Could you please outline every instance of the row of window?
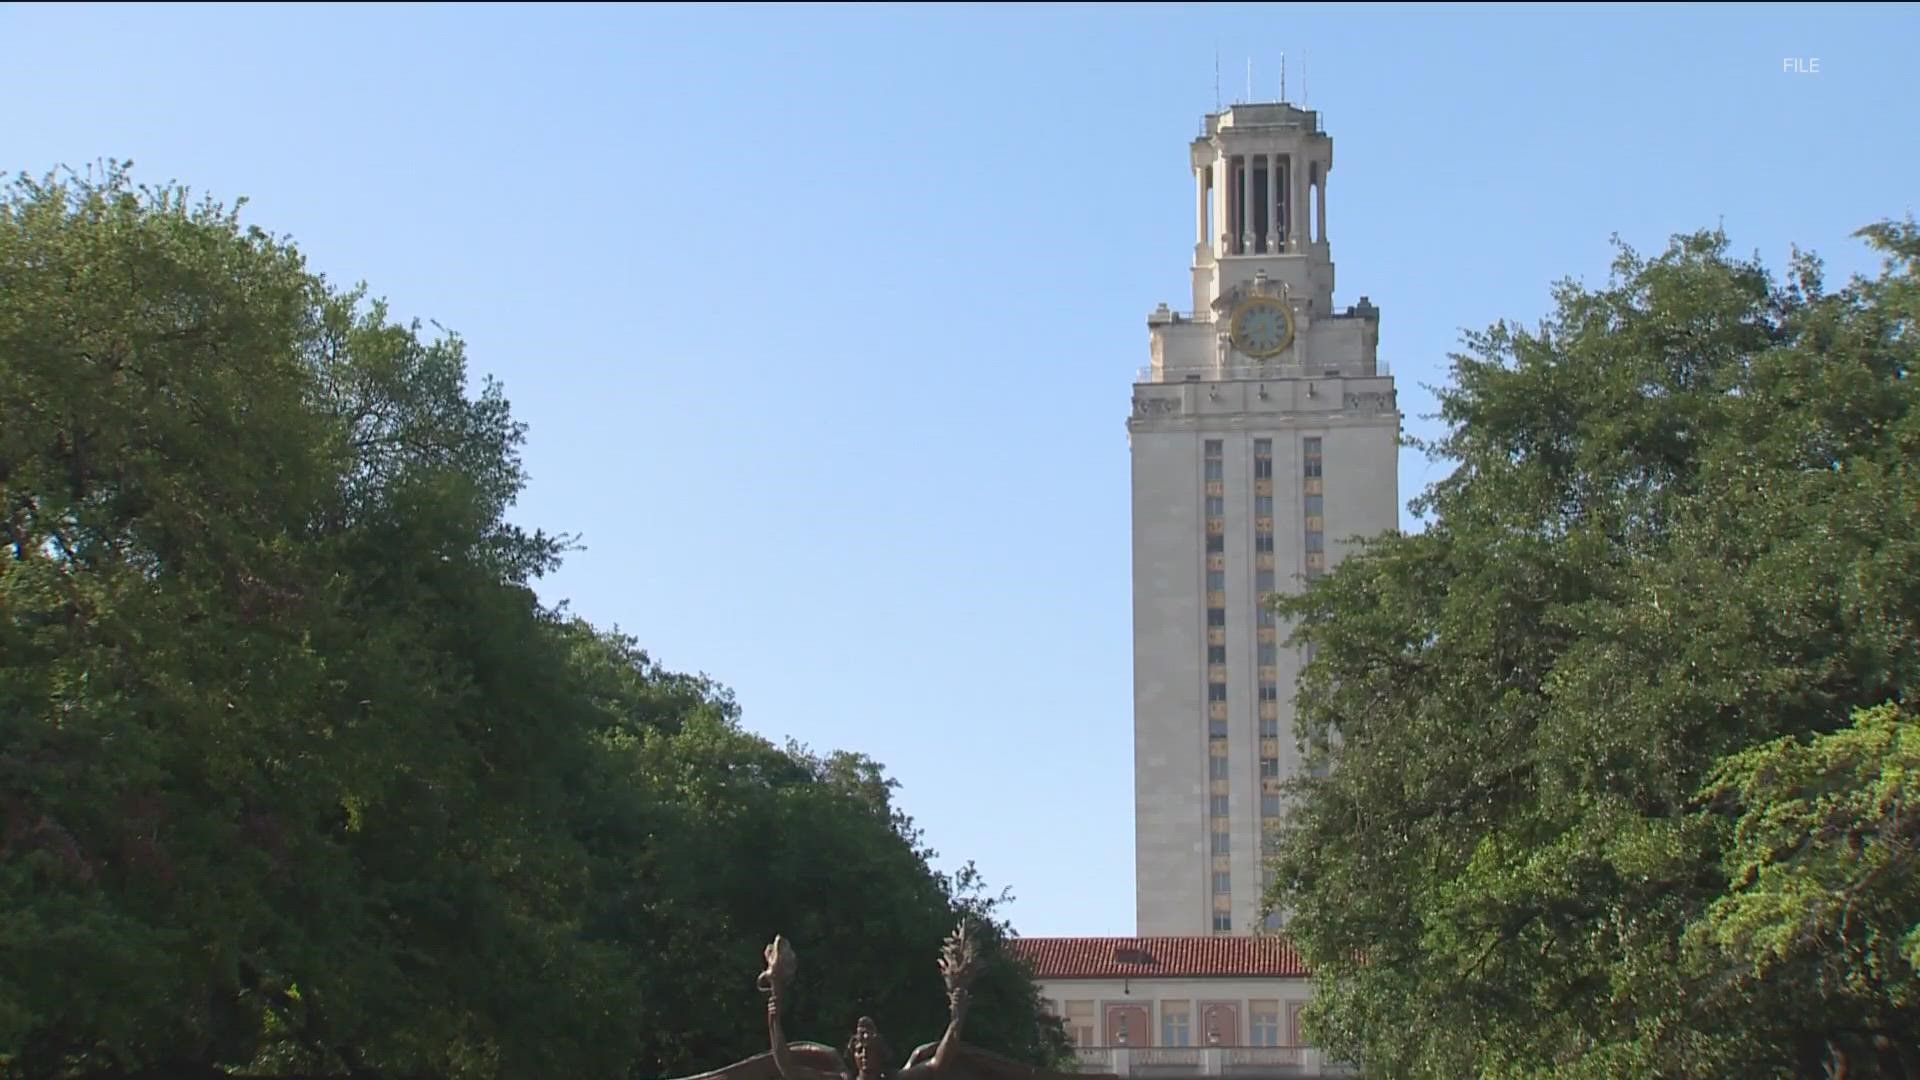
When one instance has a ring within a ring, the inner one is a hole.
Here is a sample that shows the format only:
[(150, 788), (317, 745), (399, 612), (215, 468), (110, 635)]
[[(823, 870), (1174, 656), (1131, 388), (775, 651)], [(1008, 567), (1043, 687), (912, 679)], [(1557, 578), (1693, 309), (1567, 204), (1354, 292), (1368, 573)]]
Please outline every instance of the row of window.
[[(1222, 445), (1221, 440), (1207, 440), (1203, 459), (1203, 479), (1209, 486), (1224, 482), (1224, 461), (1221, 453), (1215, 453)], [(1303, 440), (1303, 477), (1311, 479), (1322, 478), (1322, 438), (1308, 437)], [(1273, 476), (1273, 462), (1271, 454), (1271, 439), (1256, 439), (1255, 446), (1254, 477), (1256, 481), (1271, 480)], [(1271, 514), (1271, 493), (1256, 492), (1256, 513)], [(1317, 499), (1309, 499), (1307, 513), (1319, 514)]]
[[(1276, 793), (1263, 793), (1260, 802), (1262, 817), (1279, 817), (1279, 802), (1280, 796)], [(1210, 797), (1210, 806), (1211, 816), (1224, 819), (1229, 813), (1229, 796), (1216, 793)], [(1219, 887), (1221, 879), (1220, 872), (1216, 872), (1214, 892), (1228, 892), (1226, 888)], [(1225, 770), (1221, 768), (1219, 778), (1225, 779)], [(1213, 760), (1225, 763), (1225, 758), (1215, 758)], [(1224, 854), (1228, 851), (1222, 850), (1215, 853)]]
[[(1254, 510), (1256, 518), (1272, 518), (1274, 511), (1273, 495), (1269, 494), (1257, 494), (1254, 498)], [(1207, 518), (1224, 518), (1224, 495), (1207, 495), (1204, 504)], [(1308, 517), (1319, 517), (1322, 513), (1322, 496), (1318, 494), (1305, 496), (1305, 512)], [(1314, 467), (1318, 462), (1310, 462), (1308, 467)]]
[[(1243, 1003), (1248, 1022), (1245, 1041), (1237, 1029), (1242, 1002), (1199, 1002), (1199, 1031), (1194, 1024), (1196, 1003), (1187, 1001), (1158, 1001), (1158, 1046), (1183, 1047), (1216, 1043), (1228, 1046), (1278, 1047), (1298, 1044), (1297, 1016), (1301, 1003), (1275, 1000), (1254, 1000)], [(1096, 1001), (1068, 1001), (1057, 1006), (1052, 1000), (1044, 1003), (1049, 1012), (1062, 1017), (1067, 1035), (1077, 1046), (1124, 1045), (1139, 1046), (1156, 1045), (1150, 1031), (1128, 1031), (1128, 1014), (1152, 1016), (1152, 1005), (1110, 1009), (1104, 1043), (1099, 1038)]]
[[(1226, 590), (1224, 467), (1224, 440), (1207, 440), (1203, 447), (1205, 494), (1207, 621), (1209, 632), (1207, 659), (1211, 674), (1208, 684), (1208, 710), (1211, 853), (1221, 858), (1231, 854), (1230, 805), (1231, 764), (1225, 748), (1228, 733), (1224, 594)], [(1271, 557), (1274, 552), (1273, 456), (1271, 439), (1255, 439), (1254, 444), (1255, 555), (1268, 565), (1255, 567), (1255, 588), (1259, 675), (1256, 687), (1261, 745), (1258, 764), (1262, 787), (1280, 777), (1277, 752), (1278, 716), (1276, 617), (1268, 610), (1278, 588)], [(1308, 574), (1315, 575), (1324, 565), (1320, 479), (1322, 467), (1321, 438), (1303, 438), (1304, 509), (1308, 518), (1305, 538)], [(1232, 875), (1223, 868), (1211, 872), (1212, 928), (1216, 934), (1232, 933), (1231, 909)], [(1262, 791), (1259, 802), (1262, 835), (1269, 833), (1280, 813), (1278, 792)]]
[[(1210, 780), (1214, 793), (1210, 799), (1215, 854), (1224, 854), (1228, 835), (1225, 822), (1228, 814), (1230, 777), (1225, 747), (1227, 737), (1225, 665), (1225, 640), (1209, 644), (1209, 666), (1219, 666), (1208, 686), (1209, 716)], [(1210, 628), (1225, 627), (1224, 592), (1227, 584), (1224, 556), (1224, 498), (1219, 489), (1224, 477), (1223, 448), (1222, 440), (1207, 440), (1204, 446), (1204, 475), (1208, 486), (1205, 503), (1207, 539), (1206, 564), (1208, 605), (1207, 624)], [(1212, 876), (1213, 907), (1231, 906), (1231, 874), (1217, 871)]]
[(1325, 567), (1323, 522), (1324, 518), (1323, 494), (1320, 489), (1323, 462), (1322, 439), (1318, 437), (1303, 438), (1303, 505), (1305, 525), (1304, 540), (1306, 555), (1306, 570), (1309, 578), (1317, 578), (1324, 573)]
[[(1255, 555), (1272, 553), (1272, 499), (1269, 483), (1261, 484), (1271, 479), (1271, 440), (1256, 440), (1254, 462), (1256, 483), (1255, 504)], [(1211, 928), (1215, 934), (1231, 934), (1232, 928), (1231, 910), (1222, 911), (1216, 907), (1212, 914)], [(1256, 599), (1263, 599), (1274, 577), (1271, 568), (1263, 569), (1256, 568)], [(1259, 663), (1264, 666), (1269, 663), (1263, 650)], [(1218, 840), (1225, 841), (1226, 836), (1216, 834)], [(1216, 872), (1216, 879), (1223, 876)], [(1216, 880), (1216, 892), (1220, 883)]]
[[(1263, 782), (1278, 778), (1279, 768), (1276, 744), (1267, 742), (1269, 729), (1277, 731), (1277, 715), (1271, 718), (1266, 715), (1265, 703), (1273, 702), (1277, 713), (1278, 687), (1272, 676), (1272, 667), (1263, 665), (1257, 691), (1259, 700), (1262, 704), (1260, 726), (1262, 745), (1259, 760), (1259, 774)], [(1258, 624), (1263, 629), (1275, 626), (1275, 618), (1268, 609), (1276, 587), (1273, 570), (1257, 571), (1256, 590), (1259, 600)], [(1254, 448), (1256, 477), (1272, 474), (1272, 453), (1271, 440), (1256, 440)], [(1262, 794), (1260, 810), (1260, 828), (1263, 836), (1271, 828), (1278, 813), (1277, 795)], [(1271, 495), (1265, 497), (1259, 519), (1266, 529), (1258, 535), (1269, 551), (1272, 546), (1271, 521)]]

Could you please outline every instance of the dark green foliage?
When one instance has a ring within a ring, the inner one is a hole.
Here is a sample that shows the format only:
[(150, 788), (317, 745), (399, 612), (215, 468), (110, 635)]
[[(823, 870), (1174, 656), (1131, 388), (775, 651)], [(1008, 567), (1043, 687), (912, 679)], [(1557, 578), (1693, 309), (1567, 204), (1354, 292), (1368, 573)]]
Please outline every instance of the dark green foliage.
[[(633, 643), (542, 607), (529, 585), (563, 555), (564, 541), (515, 528), (505, 516), (521, 486), (521, 432), (497, 386), (469, 399), (462, 343), (394, 323), (359, 290), (337, 291), (307, 270), (296, 249), (176, 190), (139, 190), (116, 165), (95, 178), (15, 182), (0, 203), (0, 873), (0, 1075), (27, 1077), (285, 1075), (427, 1077), (645, 1076), (715, 1067), (763, 1048), (765, 1015), (753, 987), (761, 946), (781, 931), (804, 952), (797, 1019), (835, 1040), (867, 1009), (907, 1040), (937, 1036), (945, 1009), (935, 961), (942, 938), (979, 898), (932, 871), (877, 764), (847, 754), (818, 759), (746, 734), (727, 693), (707, 680), (664, 671)], [(1058, 1041), (1039, 1021), (1036, 991), (1003, 955), (975, 998), (976, 1035), (989, 1048), (1043, 1061)]]
[[(1473, 338), (1441, 400), (1449, 433), (1430, 449), (1458, 467), (1419, 501), (1428, 531), (1381, 538), (1282, 609), (1316, 650), (1301, 689), (1302, 737), (1328, 755), (1332, 774), (1298, 784), (1299, 812), (1280, 845), (1274, 902), (1324, 982), (1310, 1017), (1317, 1040), (1387, 1076), (1675, 1076), (1915, 1075), (1920, 1060), (1920, 983), (1916, 978), (1912, 766), (1881, 775), (1867, 748), (1912, 738), (1912, 720), (1857, 711), (1911, 700), (1920, 676), (1920, 485), (1914, 377), (1920, 234), (1910, 222), (1865, 231), (1889, 260), (1882, 275), (1827, 294), (1813, 259), (1797, 259), (1791, 284), (1778, 288), (1758, 265), (1729, 258), (1721, 235), (1682, 236), (1658, 259), (1623, 253), (1605, 289), (1559, 288), (1555, 315), (1533, 333), (1501, 325)], [(1849, 753), (1857, 763), (1792, 781), (1781, 762)], [(1860, 903), (1841, 911), (1831, 900), (1852, 888)], [(1829, 798), (1818, 814), (1795, 800)]]

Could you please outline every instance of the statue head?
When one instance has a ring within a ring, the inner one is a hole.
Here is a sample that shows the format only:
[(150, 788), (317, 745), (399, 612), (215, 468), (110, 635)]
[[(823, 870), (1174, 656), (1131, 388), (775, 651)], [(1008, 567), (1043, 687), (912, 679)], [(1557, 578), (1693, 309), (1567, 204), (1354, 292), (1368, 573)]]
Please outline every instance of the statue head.
[(846, 1060), (854, 1077), (874, 1078), (890, 1076), (892, 1071), (890, 1066), (891, 1058), (890, 1050), (872, 1018), (863, 1016), (857, 1021), (856, 1028), (846, 1050)]

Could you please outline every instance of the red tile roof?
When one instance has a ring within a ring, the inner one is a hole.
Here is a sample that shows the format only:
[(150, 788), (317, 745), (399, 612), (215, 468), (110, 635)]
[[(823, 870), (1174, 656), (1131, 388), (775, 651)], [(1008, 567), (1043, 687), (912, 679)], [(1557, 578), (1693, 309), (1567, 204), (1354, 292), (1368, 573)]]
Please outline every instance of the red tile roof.
[(1038, 979), (1178, 977), (1307, 977), (1309, 973), (1295, 948), (1284, 938), (1270, 935), (1257, 937), (1202, 936), (1126, 938), (1011, 938), (1009, 945), (1032, 964)]

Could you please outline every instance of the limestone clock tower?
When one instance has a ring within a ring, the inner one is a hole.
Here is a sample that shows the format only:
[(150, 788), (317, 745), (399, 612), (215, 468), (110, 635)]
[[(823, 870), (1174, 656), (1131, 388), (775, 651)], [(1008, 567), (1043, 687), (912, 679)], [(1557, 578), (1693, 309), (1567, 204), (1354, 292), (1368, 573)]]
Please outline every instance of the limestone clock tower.
[(1276, 103), (1238, 105), (1211, 116), (1190, 149), (1196, 191), (1191, 313), (1158, 308), (1148, 318), (1151, 363), (1137, 377), (1128, 429), (1132, 460), (1132, 517), (1137, 918), (1140, 936), (1253, 933), (1263, 890), (1264, 834), (1284, 813), (1278, 784), (1301, 766), (1292, 725), (1292, 695), (1303, 657), (1285, 645), (1287, 629), (1261, 610), (1263, 597), (1294, 590), (1336, 564), (1351, 538), (1397, 528), (1399, 414), (1392, 380), (1376, 359), (1380, 313), (1366, 300), (1336, 311), (1325, 202), (1333, 149), (1316, 113)]

